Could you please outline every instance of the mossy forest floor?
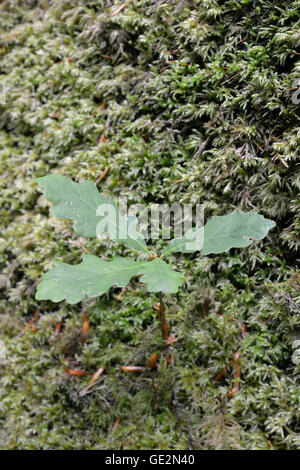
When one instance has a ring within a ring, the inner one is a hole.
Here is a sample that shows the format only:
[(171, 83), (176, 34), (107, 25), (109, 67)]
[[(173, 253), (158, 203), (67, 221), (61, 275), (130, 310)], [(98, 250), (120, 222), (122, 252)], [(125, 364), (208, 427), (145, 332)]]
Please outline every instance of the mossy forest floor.
[[(299, 232), (300, 228), (299, 101), (296, 79), (300, 77), (299, 1), (235, 0), (134, 0), (122, 2), (94, 0), (3, 0), (0, 4), (0, 288), (0, 449), (300, 449), (300, 357)], [(49, 205), (33, 179), (56, 171), (77, 180), (98, 181), (98, 190), (113, 197), (126, 195), (131, 203), (204, 202), (206, 218), (239, 209), (258, 212), (277, 222), (267, 238), (244, 249), (206, 257), (175, 254), (170, 261), (185, 274), (186, 281), (180, 293), (166, 299), (167, 314), (178, 342), (168, 347), (163, 343), (154, 305), (159, 299), (135, 281), (117, 299), (120, 289), (112, 289), (109, 294), (74, 306), (35, 301), (36, 284), (57, 259), (72, 264), (80, 262), (83, 248), (108, 259), (111, 255), (130, 255), (130, 251), (118, 244), (80, 240), (69, 223), (49, 215)], [(72, 368), (95, 373), (101, 366), (106, 368), (98, 383), (82, 394), (91, 377), (77, 377), (65, 371)], [(124, 373), (119, 367), (129, 364), (144, 366), (154, 352), (160, 356), (155, 369), (140, 373)], [(82, 315), (89, 314), (90, 327), (86, 342), (81, 340)], [(237, 382), (240, 367), (239, 392), (230, 393)]]

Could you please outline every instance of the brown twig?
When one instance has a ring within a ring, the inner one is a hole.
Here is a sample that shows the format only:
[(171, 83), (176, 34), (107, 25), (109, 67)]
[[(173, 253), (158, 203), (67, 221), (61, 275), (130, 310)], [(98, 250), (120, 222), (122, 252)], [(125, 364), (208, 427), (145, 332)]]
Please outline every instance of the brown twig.
[(182, 179), (174, 180), (168, 180), (168, 183), (179, 183), (185, 181), (185, 180), (183, 177)]
[(115, 432), (119, 426), (120, 422), (120, 418), (117, 418), (112, 429), (112, 432)]
[(106, 168), (101, 174), (98, 178), (96, 182), (96, 186), (97, 185), (105, 178), (109, 171), (109, 168)]
[(276, 160), (277, 157), (286, 168), (290, 167), (288, 165), (283, 159), (280, 155), (281, 154), (276, 153), (276, 156), (273, 157), (273, 160)]
[(105, 369), (104, 367), (100, 367), (96, 372), (92, 377), (92, 378), (86, 387), (80, 392), (80, 396), (84, 396), (89, 390), (92, 387), (100, 381), (98, 380), (97, 380), (104, 371)]
[(220, 86), (222, 86), (227, 83), (229, 82), (241, 74), (241, 71), (240, 71), (233, 76), (221, 83)]
[(89, 319), (88, 314), (83, 314), (83, 318), (81, 334), (81, 341), (83, 345), (86, 341), (87, 336), (89, 331), (90, 326), (89, 325)]
[(122, 5), (115, 10), (112, 14), (112, 16), (114, 16), (118, 14), (120, 12), (127, 7), (127, 3), (123, 3)]
[(229, 399), (233, 397), (233, 395), (237, 393), (239, 390), (240, 383), (241, 369), (239, 360), (241, 355), (241, 351), (239, 350), (235, 353), (234, 354), (233, 358), (234, 376), (234, 385), (232, 389), (228, 392), (228, 397)]
[(85, 247), (83, 239), (81, 237), (77, 240), (71, 240), (70, 242), (70, 246), (76, 246), (80, 248), (87, 254), (91, 254), (91, 252)]
[(118, 300), (119, 301), (124, 293), (126, 289), (126, 285), (125, 287), (123, 287), (119, 294), (115, 297), (117, 301)]
[(160, 303), (159, 313), (159, 317), (161, 324), (162, 336), (165, 341), (169, 336), (170, 328), (170, 326), (167, 321), (166, 316), (166, 312), (165, 305), (163, 301), (163, 295), (161, 291), (159, 294), (160, 300), (159, 305)]

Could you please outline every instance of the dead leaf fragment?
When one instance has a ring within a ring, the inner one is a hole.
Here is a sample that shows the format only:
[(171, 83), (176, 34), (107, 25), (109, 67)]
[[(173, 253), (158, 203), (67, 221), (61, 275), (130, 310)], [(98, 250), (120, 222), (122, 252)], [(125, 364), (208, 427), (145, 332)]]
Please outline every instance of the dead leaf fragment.
[(120, 369), (126, 372), (143, 372), (147, 369), (145, 367), (139, 366), (121, 366)]
[(93, 376), (87, 387), (88, 388), (90, 388), (93, 384), (94, 386), (94, 384), (101, 374), (104, 372), (105, 368), (103, 367), (102, 367), (97, 370), (97, 371)]
[(94, 374), (92, 372), (88, 372), (80, 369), (69, 369), (65, 368), (64, 371), (68, 374), (78, 377), (89, 376)]
[(151, 370), (154, 368), (158, 360), (158, 356), (159, 357), (157, 353), (152, 353), (154, 354), (151, 354), (150, 358), (147, 363), (147, 368)]

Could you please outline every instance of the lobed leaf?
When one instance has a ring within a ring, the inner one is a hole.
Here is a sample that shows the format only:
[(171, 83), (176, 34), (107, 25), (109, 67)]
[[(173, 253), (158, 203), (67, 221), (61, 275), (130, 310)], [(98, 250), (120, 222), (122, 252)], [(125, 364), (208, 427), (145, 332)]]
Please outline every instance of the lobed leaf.
[(180, 238), (176, 238), (170, 241), (167, 248), (163, 254), (164, 256), (173, 252), (191, 253), (197, 251), (198, 251), (202, 248), (204, 240), (204, 227), (196, 227), (190, 229)]
[(122, 216), (119, 211), (117, 206), (113, 200), (104, 197), (99, 193), (95, 184), (89, 181), (77, 183), (62, 175), (57, 174), (54, 174), (35, 179), (41, 186), (45, 188), (45, 197), (55, 204), (51, 208), (51, 212), (60, 219), (70, 219), (75, 221), (74, 226), (75, 232), (82, 236), (89, 237), (94, 237), (108, 234), (112, 240), (125, 244), (132, 248), (143, 252), (148, 253), (145, 241), (142, 235), (137, 228), (137, 220), (134, 216), (126, 217)]
[(253, 240), (259, 240), (265, 237), (270, 229), (277, 225), (272, 220), (266, 219), (261, 215), (253, 213), (245, 213), (238, 211), (225, 216), (213, 216), (204, 227), (190, 229), (183, 237), (174, 239), (170, 241), (168, 247), (163, 254), (163, 256), (175, 252), (189, 253), (200, 250), (202, 255), (207, 255), (212, 253), (216, 254), (221, 253), (235, 247), (245, 247), (250, 245)]
[(184, 275), (176, 271), (172, 270), (169, 265), (160, 259), (157, 258), (147, 263), (144, 263), (143, 272), (142, 270), (143, 275), (140, 280), (141, 282), (146, 283), (149, 292), (163, 292), (169, 294), (176, 293), (181, 284), (183, 283)]
[(74, 266), (59, 262), (53, 269), (43, 275), (42, 280), (38, 287), (36, 295), (36, 300), (44, 300), (48, 299), (54, 302), (58, 302), (65, 299), (68, 303), (73, 304), (78, 303), (86, 297), (94, 297), (102, 295), (106, 292), (113, 286), (123, 287), (127, 285), (132, 277), (138, 275), (142, 275), (140, 280), (147, 285), (148, 291), (153, 292), (176, 293), (183, 280), (183, 274), (173, 271), (171, 267), (163, 261), (158, 259), (147, 262), (138, 262), (125, 258), (117, 257), (110, 261), (105, 261), (93, 255), (84, 255), (83, 260), (80, 264)]
[(213, 216), (207, 223), (204, 228), (204, 244), (201, 250), (201, 255), (207, 255), (212, 253), (216, 254), (221, 253), (235, 247), (244, 247), (249, 246), (252, 242), (252, 240), (259, 240), (265, 237), (269, 233), (267, 232), (276, 225), (274, 221), (265, 218), (261, 215), (253, 213), (244, 213), (241, 211), (237, 211), (225, 216)]

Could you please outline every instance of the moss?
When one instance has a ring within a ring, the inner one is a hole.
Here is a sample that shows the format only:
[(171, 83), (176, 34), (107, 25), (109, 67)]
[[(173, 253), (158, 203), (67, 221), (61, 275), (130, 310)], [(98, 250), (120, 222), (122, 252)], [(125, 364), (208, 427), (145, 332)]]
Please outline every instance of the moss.
[[(0, 339), (4, 342), (5, 356), (0, 358), (0, 447), (4, 449), (104, 449), (109, 448), (152, 449), (299, 449), (299, 362), (297, 358), (299, 331), (299, 273), (296, 266), (299, 249), (299, 106), (292, 102), (293, 84), (299, 73), (299, 2), (275, 1), (238, 2), (221, 0), (157, 2), (134, 0), (116, 15), (117, 1), (107, 6), (98, 1), (30, 1), (4, 0), (0, 5), (0, 164), (1, 210)], [(173, 261), (184, 273), (187, 281), (181, 293), (167, 300), (168, 314), (177, 343), (167, 349), (162, 343), (153, 305), (158, 300), (133, 283), (117, 301), (117, 288), (106, 296), (74, 306), (35, 301), (34, 295), (38, 278), (58, 259), (70, 263), (79, 262), (83, 243), (92, 254), (129, 254), (123, 247), (79, 240), (69, 224), (49, 216), (49, 206), (32, 179), (55, 171), (78, 180), (89, 179), (95, 182), (106, 168), (110, 170), (98, 189), (112, 196), (127, 195), (130, 202), (204, 202), (206, 215), (227, 213), (234, 209), (255, 210), (276, 221), (277, 227), (264, 242), (217, 257), (174, 256)], [(105, 365), (106, 372), (88, 394), (81, 394), (91, 377), (73, 377), (64, 368), (79, 368), (93, 372)], [(160, 355), (155, 370), (131, 375), (119, 371), (120, 364), (145, 365), (153, 351)], [(228, 395), (234, 384), (233, 354), (241, 350), (240, 391), (229, 400)], [(85, 345), (80, 338), (82, 314), (89, 312), (91, 330)], [(57, 322), (64, 321), (59, 335), (54, 335)], [(27, 328), (32, 318), (34, 328)]]

